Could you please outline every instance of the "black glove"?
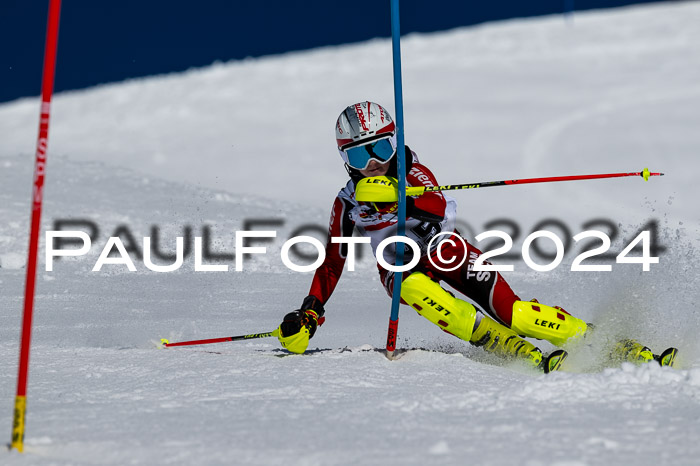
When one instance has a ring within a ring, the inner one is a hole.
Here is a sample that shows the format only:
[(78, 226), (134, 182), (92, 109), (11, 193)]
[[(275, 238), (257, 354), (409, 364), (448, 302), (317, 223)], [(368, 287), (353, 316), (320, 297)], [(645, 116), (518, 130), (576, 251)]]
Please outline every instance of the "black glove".
[(300, 309), (296, 310), (285, 315), (282, 323), (279, 328), (284, 337), (288, 337), (297, 334), (304, 325), (309, 329), (309, 338), (313, 337), (318, 325), (322, 325), (325, 320), (323, 316), (325, 309), (319, 300), (314, 296), (310, 295), (305, 298)]

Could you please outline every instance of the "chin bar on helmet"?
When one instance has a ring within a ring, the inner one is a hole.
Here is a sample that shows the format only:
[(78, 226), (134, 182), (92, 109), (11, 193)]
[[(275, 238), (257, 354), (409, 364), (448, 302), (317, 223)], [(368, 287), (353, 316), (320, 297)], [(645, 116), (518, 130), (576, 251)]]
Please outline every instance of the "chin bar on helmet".
[[(406, 196), (419, 196), (429, 192), (480, 188), (498, 186), (567, 181), (636, 176), (640, 176), (646, 181), (652, 176), (663, 176), (665, 173), (651, 173), (647, 167), (640, 172), (581, 175), (535, 178), (469, 183), (453, 185), (406, 187)], [(383, 176), (362, 178), (356, 185), (355, 200), (362, 202), (398, 202), (398, 183), (395, 178)]]

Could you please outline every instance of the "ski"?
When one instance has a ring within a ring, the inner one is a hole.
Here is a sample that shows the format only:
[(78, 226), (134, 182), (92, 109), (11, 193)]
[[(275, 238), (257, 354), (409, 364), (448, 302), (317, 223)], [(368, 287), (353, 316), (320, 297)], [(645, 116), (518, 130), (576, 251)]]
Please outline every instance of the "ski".
[[(374, 347), (369, 345), (364, 345), (359, 347), (325, 348), (308, 349), (305, 353), (301, 354), (292, 353), (282, 349), (276, 349), (272, 351), (272, 355), (279, 358), (300, 356), (305, 357), (324, 354), (357, 353), (367, 353), (374, 352), (386, 355), (386, 349)], [(536, 369), (533, 365), (533, 369), (542, 371), (546, 374), (560, 370), (564, 361), (565, 361), (569, 354), (564, 350), (555, 350), (545, 357)], [(394, 350), (393, 355), (394, 360), (399, 359), (410, 352), (419, 351), (444, 354), (463, 354), (458, 351), (450, 352), (420, 347), (413, 347), (411, 348), (399, 348)], [(269, 350), (260, 349), (259, 352), (270, 354)]]
[(541, 366), (545, 374), (556, 371), (560, 370), (562, 363), (566, 360), (568, 356), (568, 352), (560, 349), (552, 352), (547, 357), (543, 359)]
[(673, 367), (675, 362), (676, 357), (678, 353), (678, 348), (670, 347), (665, 350), (659, 355), (654, 355), (654, 360), (658, 362), (662, 367)]
[(678, 353), (678, 349), (674, 347), (669, 347), (660, 354), (653, 354), (652, 350), (648, 347), (643, 345), (635, 340), (629, 339), (621, 339), (611, 350), (609, 356), (610, 362), (617, 363), (630, 362), (640, 364), (653, 362), (657, 362), (661, 367), (673, 367)]
[[(349, 347), (337, 348), (322, 348), (308, 349), (303, 353), (299, 354), (290, 352), (283, 349), (276, 349), (272, 350), (273, 355), (277, 357), (302, 356), (310, 356), (322, 354), (339, 353), (360, 353), (369, 352), (386, 353), (385, 348), (378, 348), (368, 345), (365, 345), (353, 348)], [(410, 349), (399, 349), (394, 352), (400, 356), (410, 351), (415, 350), (439, 352), (423, 348), (412, 348)], [(260, 349), (259, 352), (270, 353), (269, 350)]]

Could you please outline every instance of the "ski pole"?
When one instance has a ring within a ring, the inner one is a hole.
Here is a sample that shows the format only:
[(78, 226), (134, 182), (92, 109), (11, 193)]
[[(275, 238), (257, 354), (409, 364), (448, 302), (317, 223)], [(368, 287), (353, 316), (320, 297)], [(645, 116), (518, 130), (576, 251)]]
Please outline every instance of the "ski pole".
[(651, 173), (647, 167), (640, 172), (599, 174), (549, 177), (520, 179), (497, 181), (482, 182), (428, 187), (407, 187), (407, 195), (412, 196), (419, 196), (427, 192), (452, 190), (471, 189), (496, 186), (553, 182), (582, 180), (608, 178), (637, 176), (641, 176), (647, 182), (650, 176), (663, 176), (663, 173)]
[(275, 331), (269, 332), (227, 337), (208, 339), (187, 341), (171, 343), (165, 338), (161, 339), (162, 347), (168, 347), (185, 346), (210, 344), (224, 342), (245, 340), (261, 338), (274, 337), (278, 337), (278, 329), (273, 330)]
[[(640, 176), (646, 181), (652, 176), (663, 176), (663, 173), (653, 173), (647, 168), (640, 172), (565, 176), (519, 179), (446, 185), (425, 187), (426, 186), (406, 187), (406, 196), (419, 196), (429, 192), (481, 188), (486, 187), (538, 183), (583, 180), (621, 177)], [(364, 178), (357, 183), (356, 187), (355, 200), (362, 202), (396, 202), (398, 195), (398, 184), (394, 178), (383, 176)]]

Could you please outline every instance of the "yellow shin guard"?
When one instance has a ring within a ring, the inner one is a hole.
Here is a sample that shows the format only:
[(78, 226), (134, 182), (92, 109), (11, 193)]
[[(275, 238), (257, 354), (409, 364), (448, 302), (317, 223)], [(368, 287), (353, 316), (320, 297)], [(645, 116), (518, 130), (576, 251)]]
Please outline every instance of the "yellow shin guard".
[(473, 327), (476, 319), (476, 309), (470, 304), (453, 296), (423, 273), (415, 272), (402, 282), (401, 293), (401, 298), (421, 315), (447, 332), (452, 334), (468, 342), (472, 336)]
[(512, 330), (498, 323), (486, 315), (482, 319), (477, 329), (473, 333), (470, 342), (477, 346), (482, 346), (485, 351), (493, 353), (503, 357), (523, 359), (535, 367), (539, 366), (543, 357), (542, 352), (531, 343), (521, 338)]
[(517, 334), (527, 337), (546, 340), (557, 346), (561, 346), (568, 342), (572, 342), (583, 336), (587, 329), (587, 324), (582, 320), (572, 316), (556, 308), (533, 302), (516, 301), (513, 306), (512, 322), (511, 327)]

